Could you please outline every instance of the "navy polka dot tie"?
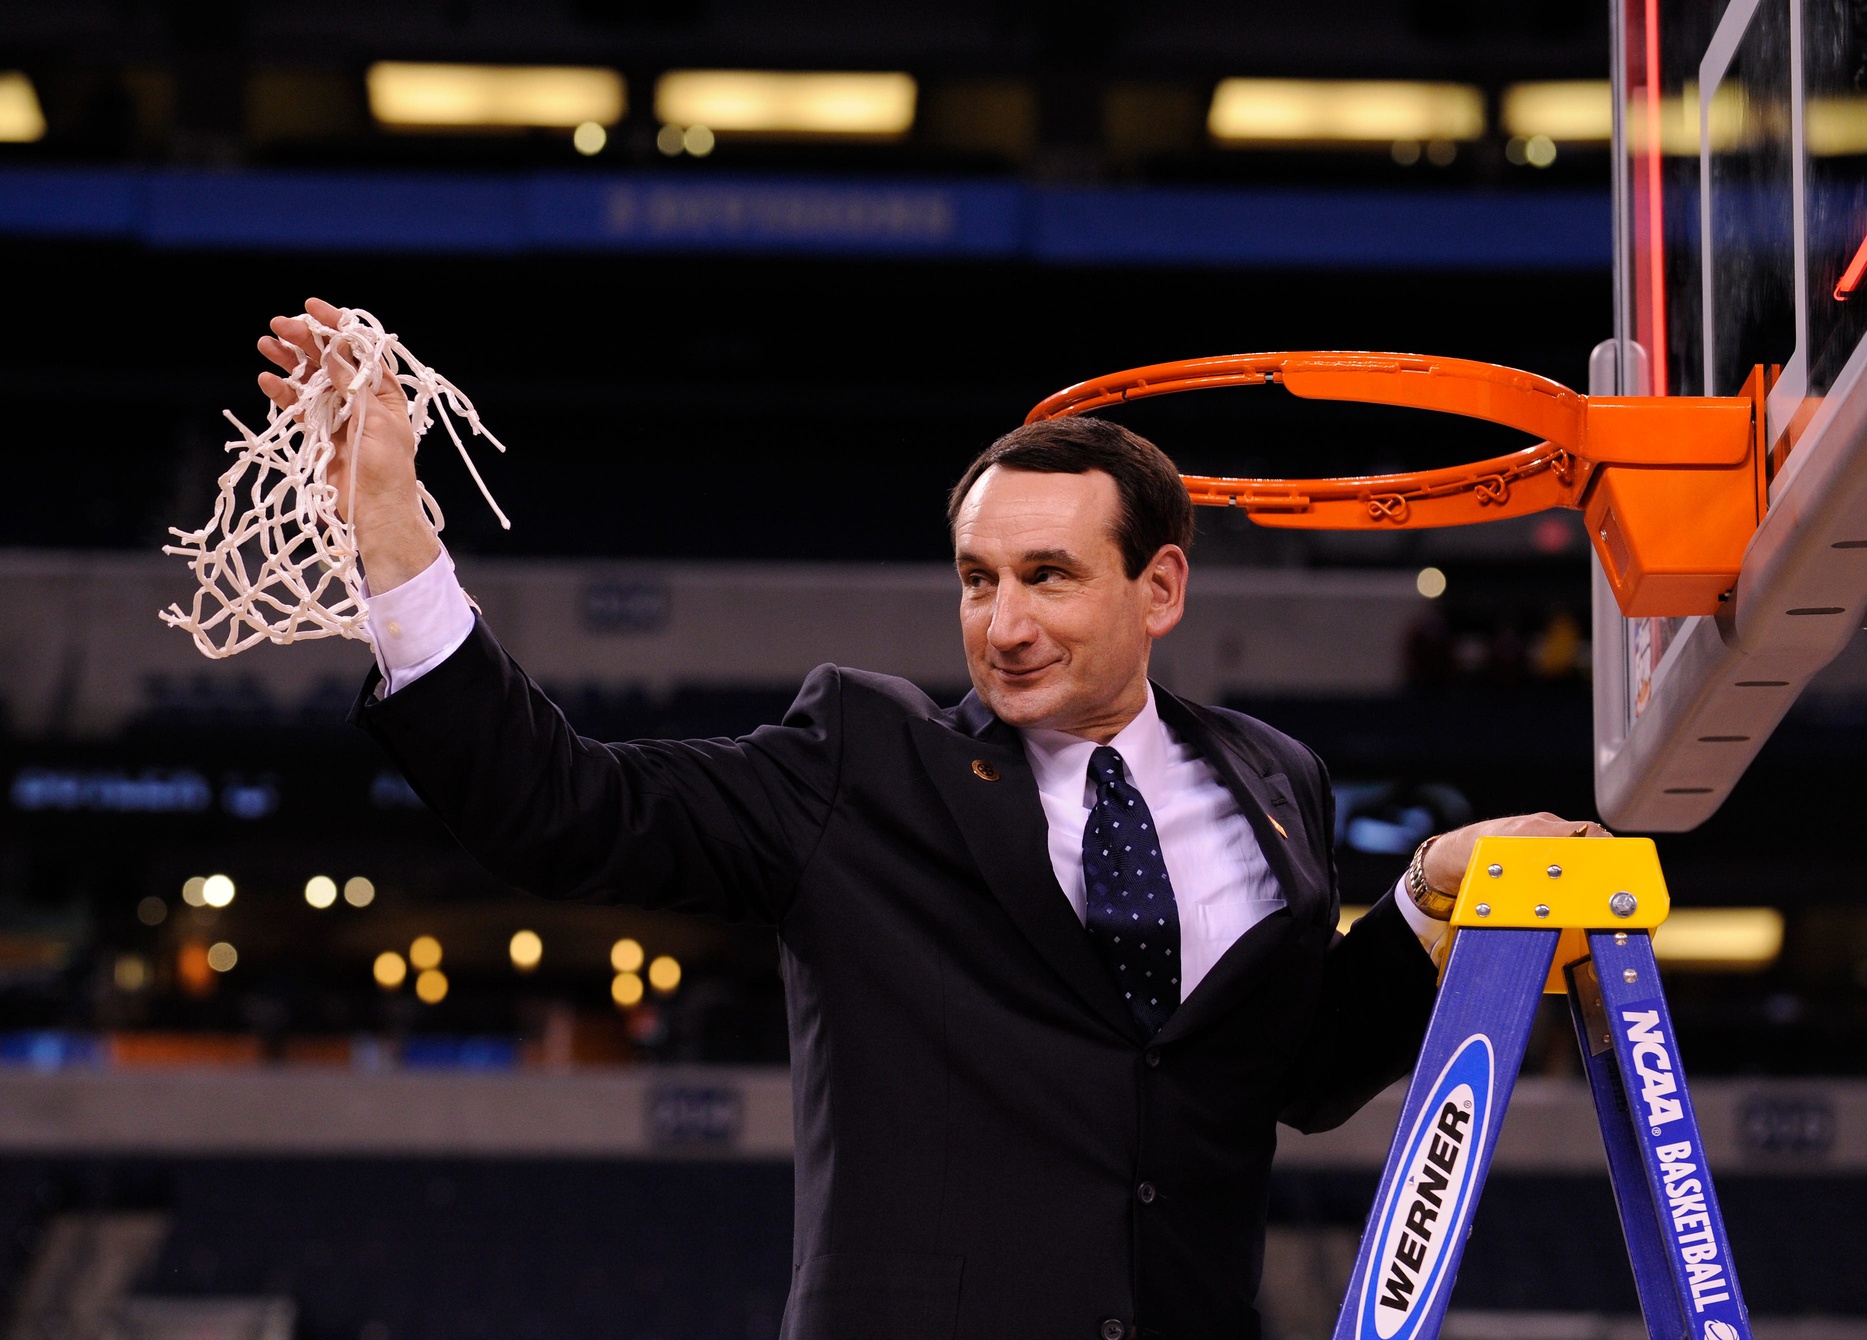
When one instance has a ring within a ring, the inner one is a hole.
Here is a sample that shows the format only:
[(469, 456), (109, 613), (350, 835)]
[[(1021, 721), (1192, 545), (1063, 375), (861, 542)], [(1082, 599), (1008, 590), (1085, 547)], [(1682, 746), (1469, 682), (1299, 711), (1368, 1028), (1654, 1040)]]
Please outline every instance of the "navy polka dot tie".
[(1125, 779), (1122, 756), (1108, 745), (1094, 750), (1088, 775), (1096, 787), (1096, 801), (1085, 829), (1083, 864), (1087, 928), (1091, 941), (1110, 969), (1133, 1014), (1150, 1036), (1157, 1032), (1181, 1001), (1180, 930), (1175, 898), (1152, 815), (1139, 791)]

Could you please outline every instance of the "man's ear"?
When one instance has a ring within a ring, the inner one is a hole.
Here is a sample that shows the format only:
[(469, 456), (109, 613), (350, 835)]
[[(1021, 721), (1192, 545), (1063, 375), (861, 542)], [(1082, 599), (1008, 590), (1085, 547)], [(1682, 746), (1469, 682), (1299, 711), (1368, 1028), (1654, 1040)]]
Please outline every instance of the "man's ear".
[(1145, 623), (1149, 637), (1160, 638), (1172, 631), (1183, 617), (1189, 565), (1184, 549), (1175, 544), (1163, 545), (1153, 557), (1140, 577), (1147, 587), (1148, 607)]

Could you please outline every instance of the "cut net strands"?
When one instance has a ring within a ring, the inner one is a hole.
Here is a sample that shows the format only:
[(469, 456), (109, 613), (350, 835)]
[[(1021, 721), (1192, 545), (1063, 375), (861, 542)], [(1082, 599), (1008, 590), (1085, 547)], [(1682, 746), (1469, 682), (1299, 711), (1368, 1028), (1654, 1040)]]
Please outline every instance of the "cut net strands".
[[(327, 480), (345, 424), (355, 416), (352, 442), (360, 442), (377, 389), (386, 375), (401, 383), (418, 445), (437, 415), (502, 528), (511, 524), (491, 495), (453, 422), (455, 415), (502, 453), (506, 448), (483, 426), (473, 405), (456, 386), (420, 361), (368, 311), (343, 308), (336, 328), (301, 314), (321, 355), (319, 368), (303, 355), (285, 382), (297, 393), (291, 408), (270, 407), (266, 431), (254, 434), (230, 411), (222, 411), (242, 436), (225, 446), (239, 458), (221, 477), (213, 516), (200, 531), (170, 530), (180, 543), (164, 546), (164, 553), (185, 557), (200, 584), (187, 611), (173, 604), (158, 617), (191, 634), (198, 649), (211, 659), (228, 657), (266, 640), (280, 645), (335, 635), (369, 642), (368, 610), (353, 527), (339, 516), (337, 487)], [(335, 344), (357, 371), (342, 392), (333, 381), (326, 353)], [(419, 482), (421, 506), (438, 533), (444, 525), (441, 509)], [(355, 469), (343, 510), (354, 517)]]

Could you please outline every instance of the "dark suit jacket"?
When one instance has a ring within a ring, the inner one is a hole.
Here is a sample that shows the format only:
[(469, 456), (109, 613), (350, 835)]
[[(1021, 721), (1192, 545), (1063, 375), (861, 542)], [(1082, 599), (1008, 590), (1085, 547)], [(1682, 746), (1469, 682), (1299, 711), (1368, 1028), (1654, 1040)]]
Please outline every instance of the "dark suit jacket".
[(1390, 899), (1339, 937), (1331, 791), (1321, 762), (1304, 746), (1248, 717), (1155, 694), (1163, 720), (1214, 765), (1251, 824), (1289, 904), (1238, 939), (1154, 1038), (1141, 1033), (1055, 880), (1036, 785), (1017, 736), (972, 697), (945, 711), (902, 680), (824, 665), (810, 675), (784, 721), (737, 740), (603, 744), (581, 738), (482, 625), (443, 665), (387, 699), (366, 690), (355, 714), (467, 848), (492, 871), (536, 895), (682, 909), (776, 927), (787, 991), (797, 1139), (794, 1279), (783, 1332), (789, 1340), (1092, 1340), (1109, 1334), (1195, 1340), (1253, 1336), (1276, 1121), (1312, 1131), (1338, 1123), (1412, 1066), (1432, 1003), (1436, 973)]

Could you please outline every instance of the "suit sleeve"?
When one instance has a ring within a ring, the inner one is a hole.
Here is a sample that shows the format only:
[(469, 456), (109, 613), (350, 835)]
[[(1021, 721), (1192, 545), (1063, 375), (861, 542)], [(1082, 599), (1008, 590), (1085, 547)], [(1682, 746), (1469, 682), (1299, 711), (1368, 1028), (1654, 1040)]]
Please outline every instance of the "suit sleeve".
[[(1325, 957), (1319, 998), (1280, 1106), (1279, 1120), (1307, 1133), (1339, 1126), (1387, 1086), (1411, 1071), (1417, 1059), (1436, 994), (1437, 970), (1396, 903), (1391, 890), (1344, 935), (1335, 934)], [(1333, 906), (1339, 906), (1334, 844), (1334, 798), (1326, 767), (1316, 758), (1322, 809), (1320, 831), (1326, 844)]]
[(542, 897), (701, 912), (732, 920), (774, 924), (781, 919), (830, 816), (840, 775), (841, 679), (831, 665), (812, 672), (783, 721), (738, 740), (598, 742), (581, 737), (478, 619), (468, 640), (433, 671), (392, 695), (378, 698), (373, 672), (351, 718), (379, 742), (413, 788), (476, 859), (500, 878)]

